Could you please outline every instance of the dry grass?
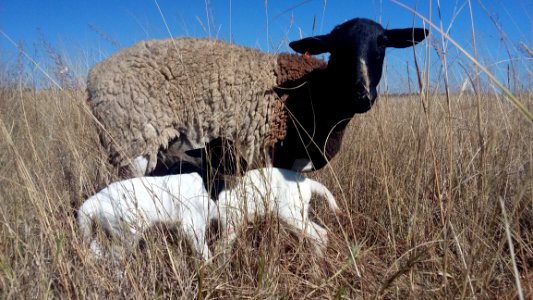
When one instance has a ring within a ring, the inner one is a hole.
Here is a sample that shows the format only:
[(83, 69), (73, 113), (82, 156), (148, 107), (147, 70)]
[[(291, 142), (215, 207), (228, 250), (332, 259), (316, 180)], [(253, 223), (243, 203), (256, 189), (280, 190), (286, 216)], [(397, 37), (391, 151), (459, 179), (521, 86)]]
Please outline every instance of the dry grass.
[[(338, 221), (321, 201), (314, 202), (314, 214), (330, 231), (330, 243), (324, 260), (314, 258), (310, 244), (292, 235), (272, 217), (251, 225), (235, 247), (229, 260), (219, 257), (206, 266), (190, 255), (190, 249), (171, 228), (155, 228), (146, 235), (145, 246), (124, 261), (125, 277), (117, 277), (111, 264), (88, 260), (86, 247), (82, 245), (75, 221), (75, 211), (85, 197), (117, 177), (110, 169), (102, 152), (93, 122), (87, 112), (85, 93), (77, 90), (70, 91), (22, 89), (0, 89), (0, 298), (214, 298), (418, 298), (516, 298), (518, 290), (512, 266), (516, 264), (521, 287), (526, 297), (533, 297), (533, 205), (533, 126), (506, 101), (497, 95), (476, 95), (452, 95), (449, 103), (442, 95), (393, 97), (384, 95), (372, 112), (354, 117), (341, 152), (329, 168), (313, 174), (334, 191), (346, 215)], [(523, 94), (518, 98), (531, 108), (533, 104), (532, 94)], [(508, 236), (513, 243), (515, 260), (511, 257)], [(504, 203), (508, 222), (504, 221), (500, 201)], [(421, 100), (430, 105), (425, 113)], [(481, 125), (475, 117), (480, 110)]]
[[(322, 171), (312, 174), (333, 191), (346, 215), (338, 220), (321, 200), (313, 202), (314, 218), (329, 229), (329, 244), (324, 260), (312, 256), (313, 246), (288, 232), (274, 217), (269, 216), (244, 229), (228, 260), (218, 255), (210, 265), (198, 260), (174, 228), (157, 227), (146, 233), (144, 245), (120, 263), (125, 276), (119, 276), (110, 262), (89, 260), (87, 247), (82, 244), (75, 220), (76, 210), (86, 197), (120, 177), (108, 164), (87, 106), (85, 92), (75, 87), (83, 80), (65, 71), (65, 59), (50, 46), (44, 47), (51, 59), (55, 85), (66, 89), (37, 89), (29, 82), (17, 87), (24, 75), (22, 66), (14, 74), (0, 73), (0, 299), (51, 298), (131, 298), (142, 299), (165, 298), (250, 298), (267, 299), (292, 298), (363, 299), (380, 298), (419, 299), (450, 298), (515, 299), (522, 293), (525, 298), (533, 298), (533, 165), (533, 126), (526, 116), (500, 95), (485, 93), (444, 94), (425, 90), (422, 96), (381, 96), (378, 105), (366, 114), (356, 116), (348, 129), (341, 153)], [(516, 96), (517, 101), (531, 111), (533, 107), (533, 94), (529, 91)], [(438, 58), (446, 73), (446, 58), (444, 54)], [(479, 84), (479, 77), (471, 76), (472, 85)], [(420, 77), (427, 87), (429, 79)]]

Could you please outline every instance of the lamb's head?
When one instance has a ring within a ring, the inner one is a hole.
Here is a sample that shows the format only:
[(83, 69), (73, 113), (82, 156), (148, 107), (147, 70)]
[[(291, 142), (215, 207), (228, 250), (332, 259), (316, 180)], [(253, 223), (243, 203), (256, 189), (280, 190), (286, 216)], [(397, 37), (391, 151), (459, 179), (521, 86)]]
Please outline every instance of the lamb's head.
[(191, 157), (201, 159), (201, 168), (204, 168), (213, 173), (212, 175), (218, 176), (225, 175), (236, 175), (246, 170), (248, 166), (247, 162), (241, 155), (233, 141), (225, 138), (218, 137), (206, 143), (204, 148), (192, 149), (184, 152)]
[(364, 113), (371, 108), (377, 97), (376, 88), (381, 78), (385, 49), (389, 47), (396, 48), (403, 48), (415, 45), (426, 38), (429, 32), (425, 29), (419, 28), (391, 29), (384, 29), (380, 24), (368, 19), (356, 18), (337, 26), (328, 34), (305, 38), (288, 44), (294, 51), (313, 55), (329, 52), (330, 56), (327, 68), (333, 80), (337, 84), (339, 89), (352, 100), (351, 105), (354, 113)]

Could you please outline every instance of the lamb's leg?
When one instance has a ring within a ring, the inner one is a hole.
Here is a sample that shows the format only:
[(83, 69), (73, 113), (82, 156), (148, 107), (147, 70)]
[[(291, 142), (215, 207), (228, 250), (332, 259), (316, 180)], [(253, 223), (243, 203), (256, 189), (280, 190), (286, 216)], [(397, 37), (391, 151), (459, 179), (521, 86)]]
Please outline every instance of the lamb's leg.
[[(89, 247), (94, 257), (99, 259), (107, 256), (111, 258), (114, 262), (118, 262), (123, 256), (127, 248), (131, 243), (132, 236), (135, 236), (136, 232), (134, 230), (130, 235), (130, 229), (127, 225), (117, 221), (117, 218), (109, 216), (110, 217), (102, 219), (98, 223), (103, 231), (107, 233), (110, 238), (111, 246), (106, 247), (97, 241), (98, 237), (96, 237), (90, 241)], [(106, 249), (110, 251), (110, 253), (106, 253)]]
[(129, 254), (133, 252), (138, 246), (140, 239), (141, 241), (143, 230), (139, 224), (125, 224), (116, 224), (113, 229), (113, 236), (112, 255), (114, 260), (117, 261), (127, 258)]
[(233, 226), (230, 226), (226, 232), (226, 246), (227, 244), (230, 248), (233, 245), (236, 239), (237, 235)]
[(322, 227), (314, 222), (310, 221), (309, 220), (306, 227), (311, 229), (313, 232), (312, 238), (316, 241), (315, 246), (315, 250), (318, 256), (323, 256), (323, 252), (325, 249), (327, 245), (328, 241), (327, 230)]
[(195, 221), (189, 228), (192, 228), (192, 231), (188, 233), (190, 239), (196, 250), (198, 254), (200, 254), (205, 261), (209, 260), (211, 254), (207, 244), (206, 237), (206, 218), (202, 218)]
[(305, 221), (301, 219), (297, 218), (283, 218), (291, 227), (291, 228), (295, 233), (300, 234), (303, 232), (305, 235), (313, 240), (315, 247), (315, 252), (319, 257), (323, 256), (323, 250), (327, 244), (328, 240), (327, 231), (319, 225), (314, 222), (310, 221)]
[(92, 257), (99, 259), (103, 258), (104, 254), (104, 250), (102, 245), (95, 239), (94, 239), (90, 242), (89, 249), (90, 249), (92, 253)]
[(316, 181), (311, 179), (307, 178), (306, 181), (311, 189), (312, 193), (318, 194), (326, 199), (330, 208), (337, 216), (341, 216), (343, 214), (342, 213), (336, 202), (335, 198), (331, 192), (330, 193), (329, 189), (319, 182)]
[(235, 241), (235, 240), (237, 236), (235, 231), (235, 227), (233, 225), (223, 224), (222, 223), (223, 229), (221, 239), (220, 239), (218, 247), (222, 247), (221, 251), (223, 256), (226, 258), (227, 261), (230, 251), (231, 247)]
[(115, 232), (114, 238), (119, 239), (112, 242), (114, 242), (112, 246), (111, 251), (113, 262), (115, 266), (115, 275), (116, 279), (121, 280), (125, 277), (126, 273), (126, 265), (130, 254), (137, 248), (142, 237), (143, 232), (143, 227), (139, 224), (130, 224), (122, 223), (114, 228)]
[(217, 252), (221, 252), (223, 256), (227, 259), (231, 248), (237, 236), (236, 232), (236, 228), (243, 225), (244, 221), (244, 217), (239, 208), (228, 199), (230, 195), (226, 192), (222, 192), (219, 198), (218, 208), (218, 217), (221, 235), (219, 242), (217, 244)]
[(206, 224), (207, 216), (198, 216), (196, 217), (185, 218), (181, 220), (182, 229), (190, 244), (199, 255), (206, 261), (210, 258), (211, 254), (208, 247), (206, 239)]

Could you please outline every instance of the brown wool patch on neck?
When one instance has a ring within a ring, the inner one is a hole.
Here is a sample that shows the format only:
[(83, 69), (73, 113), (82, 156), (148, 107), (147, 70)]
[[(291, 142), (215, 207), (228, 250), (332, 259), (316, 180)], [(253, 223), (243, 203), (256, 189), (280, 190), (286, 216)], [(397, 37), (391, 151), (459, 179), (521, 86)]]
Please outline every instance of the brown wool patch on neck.
[[(275, 70), (276, 82), (279, 87), (292, 87), (301, 84), (304, 77), (316, 69), (324, 69), (328, 66), (325, 61), (308, 56), (302, 55), (284, 53), (278, 55), (277, 66)], [(277, 142), (285, 139), (287, 133), (288, 125), (287, 126), (288, 119), (287, 112), (285, 108), (285, 103), (289, 97), (289, 95), (278, 90), (278, 97), (273, 106), (269, 121), (270, 131), (265, 141), (265, 146), (272, 147)]]
[(308, 56), (293, 54), (283, 53), (278, 55), (277, 66), (275, 73), (276, 77), (276, 81), (278, 86), (285, 86), (288, 84), (300, 81), (303, 77), (311, 72), (316, 69), (325, 69), (327, 66), (327, 62), (323, 61), (323, 60)]
[(270, 114), (269, 125), (270, 131), (265, 140), (265, 147), (271, 147), (279, 141), (285, 139), (287, 132), (287, 124), (288, 118), (287, 113), (285, 109), (284, 104), (287, 98), (287, 95), (280, 95), (276, 100), (272, 108), (272, 114)]

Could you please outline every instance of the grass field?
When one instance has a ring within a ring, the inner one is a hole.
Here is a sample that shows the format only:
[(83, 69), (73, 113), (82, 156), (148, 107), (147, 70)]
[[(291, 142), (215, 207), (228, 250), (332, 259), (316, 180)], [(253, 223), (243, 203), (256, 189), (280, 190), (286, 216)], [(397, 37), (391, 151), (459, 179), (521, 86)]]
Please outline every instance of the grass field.
[[(0, 91), (0, 298), (172, 298), (374, 298), (516, 298), (519, 290), (527, 297), (533, 297), (533, 172), (533, 125), (499, 94), (453, 94), (448, 99), (442, 94), (399, 96), (382, 95), (376, 107), (352, 120), (340, 155), (331, 162), (331, 166), (311, 175), (332, 189), (346, 215), (338, 220), (321, 200), (313, 202), (313, 217), (329, 229), (330, 241), (324, 260), (314, 257), (308, 241), (298, 239), (272, 216), (250, 225), (236, 245), (229, 260), (217, 257), (212, 264), (205, 265), (190, 255), (190, 250), (179, 234), (170, 228), (157, 227), (146, 234), (144, 246), (124, 261), (125, 276), (118, 278), (110, 262), (89, 260), (86, 246), (81, 241), (74, 216), (83, 199), (118, 177), (108, 165), (86, 103), (86, 94), (82, 89), (48, 90), (5, 88)], [(529, 92), (517, 97), (531, 109), (533, 97)]]
[[(420, 76), (423, 93), (398, 96), (389, 94), (385, 83), (390, 80), (417, 81), (410, 78), (384, 78), (378, 103), (367, 113), (355, 116), (348, 127), (341, 152), (321, 171), (309, 174), (331, 189), (344, 213), (342, 217), (333, 216), (323, 199), (313, 199), (312, 218), (329, 230), (329, 243), (324, 259), (314, 257), (311, 243), (292, 234), (272, 215), (258, 221), (242, 232), (228, 260), (216, 252), (212, 263), (206, 264), (195, 257), (179, 233), (171, 227), (158, 226), (146, 232), (142, 246), (120, 263), (125, 272), (117, 277), (116, 266), (108, 261), (90, 259), (87, 245), (83, 244), (75, 219), (76, 211), (86, 197), (121, 177), (110, 165), (100, 142), (84, 88), (84, 76), (63, 72), (68, 64), (52, 46), (46, 45), (40, 49), (51, 57), (50, 73), (57, 86), (44, 79), (35, 84), (27, 74), (23, 55), (14, 65), (14, 73), (0, 65), (0, 299), (97, 299), (117, 298), (138, 299), (241, 299), (245, 298), (264, 299), (502, 299), (533, 298), (533, 123), (489, 80), (479, 83), (478, 67), (464, 63), (465, 78), (453, 78), (455, 82), (469, 82), (476, 88), (457, 88), (447, 96), (442, 78), (447, 76), (446, 55), (435, 38), (418, 52), (438, 51), (439, 83)], [(527, 80), (512, 78), (507, 82), (529, 82), (529, 86), (514, 88), (514, 99), (532, 112), (531, 71)], [(421, 74), (433, 64), (413, 68)], [(36, 64), (29, 66), (42, 77)], [(527, 46), (526, 57), (533, 57)]]

